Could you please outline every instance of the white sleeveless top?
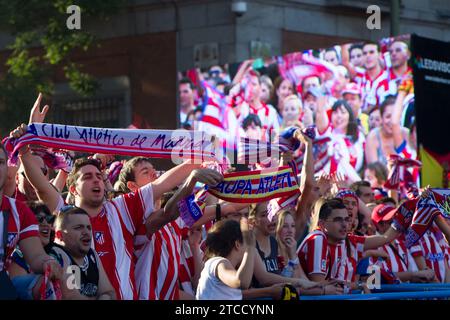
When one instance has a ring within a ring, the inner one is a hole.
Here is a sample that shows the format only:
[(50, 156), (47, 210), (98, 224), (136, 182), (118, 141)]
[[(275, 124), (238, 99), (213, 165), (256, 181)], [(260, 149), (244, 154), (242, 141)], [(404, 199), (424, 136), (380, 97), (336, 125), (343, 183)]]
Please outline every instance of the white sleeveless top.
[(204, 267), (201, 273), (196, 293), (196, 300), (242, 300), (242, 291), (239, 289), (232, 288), (223, 283), (216, 275), (216, 271), (218, 264), (226, 259), (222, 257), (214, 257), (209, 259), (205, 262)]

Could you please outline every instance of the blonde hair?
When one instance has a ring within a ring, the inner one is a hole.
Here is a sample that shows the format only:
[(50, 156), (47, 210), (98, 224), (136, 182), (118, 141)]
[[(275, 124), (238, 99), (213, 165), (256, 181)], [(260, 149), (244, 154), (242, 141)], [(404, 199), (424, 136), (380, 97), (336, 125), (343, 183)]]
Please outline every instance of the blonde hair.
[(282, 210), (277, 213), (278, 220), (277, 222), (276, 233), (276, 237), (278, 241), (282, 241), (280, 240), (278, 235), (281, 230), (283, 227), (283, 225), (287, 216), (287, 215), (291, 215), (294, 221), (295, 221), (295, 217), (293, 213), (289, 210)]
[(284, 100), (283, 103), (284, 107), (288, 101), (294, 101), (296, 106), (298, 107), (300, 111), (303, 109), (302, 101), (299, 99), (297, 95), (292, 94), (292, 95), (287, 96)]

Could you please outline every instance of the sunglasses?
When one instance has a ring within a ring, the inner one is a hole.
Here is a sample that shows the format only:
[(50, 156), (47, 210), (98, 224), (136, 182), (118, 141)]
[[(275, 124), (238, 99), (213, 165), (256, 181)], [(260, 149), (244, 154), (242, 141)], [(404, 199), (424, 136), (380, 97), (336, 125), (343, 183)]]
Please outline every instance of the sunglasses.
[(54, 216), (46, 215), (40, 215), (36, 216), (36, 217), (39, 223), (43, 223), (44, 221), (44, 220), (49, 224), (53, 224), (55, 220), (55, 217)]
[(59, 211), (61, 213), (65, 213), (73, 209), (77, 209), (79, 208), (73, 205), (66, 205), (62, 207)]

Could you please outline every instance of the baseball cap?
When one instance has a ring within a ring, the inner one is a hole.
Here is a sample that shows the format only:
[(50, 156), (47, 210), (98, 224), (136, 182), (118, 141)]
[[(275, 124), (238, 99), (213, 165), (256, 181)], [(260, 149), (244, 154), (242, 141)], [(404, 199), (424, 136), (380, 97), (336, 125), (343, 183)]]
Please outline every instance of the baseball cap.
[(342, 95), (344, 95), (348, 93), (358, 95), (362, 96), (361, 95), (361, 90), (359, 86), (355, 83), (348, 83), (345, 87), (343, 91), (342, 90)]
[(396, 211), (395, 207), (389, 204), (379, 204), (373, 209), (371, 218), (374, 223), (377, 224), (381, 221), (388, 221), (392, 219)]
[(323, 93), (322, 93), (320, 88), (316, 87), (311, 87), (305, 92), (304, 96), (305, 98), (308, 94), (312, 94), (312, 95), (317, 98), (323, 95)]

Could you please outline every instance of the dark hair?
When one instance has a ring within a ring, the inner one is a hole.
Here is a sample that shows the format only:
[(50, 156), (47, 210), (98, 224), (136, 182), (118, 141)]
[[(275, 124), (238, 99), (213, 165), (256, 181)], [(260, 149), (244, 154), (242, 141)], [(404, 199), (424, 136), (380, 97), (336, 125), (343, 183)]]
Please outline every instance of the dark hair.
[(46, 215), (52, 215), (52, 214), (47, 206), (44, 202), (40, 201), (27, 201), (26, 203), (27, 205), (35, 215), (36, 215), (42, 212)]
[(366, 169), (373, 171), (374, 171), (375, 175), (379, 184), (387, 180), (388, 172), (386, 167), (383, 163), (379, 162), (374, 162), (367, 165)]
[(73, 168), (69, 175), (68, 175), (66, 183), (68, 189), (70, 189), (70, 186), (74, 185), (79, 176), (78, 174), (79, 172), (84, 166), (91, 165), (95, 166), (100, 172), (102, 172), (101, 165), (100, 161), (96, 160), (97, 159), (80, 158), (75, 161), (74, 164)]
[(232, 250), (234, 246), (236, 241), (243, 243), (243, 238), (239, 223), (233, 220), (225, 219), (215, 223), (208, 233), (205, 243), (206, 247), (205, 256), (205, 260), (216, 256), (225, 257), (229, 255)]
[(388, 105), (394, 105), (396, 100), (396, 97), (392, 95), (388, 95), (383, 101), (380, 106), (380, 113), (382, 117), (384, 113)]
[(358, 124), (357, 124), (355, 116), (350, 106), (347, 102), (346, 100), (340, 99), (335, 102), (332, 107), (332, 112), (336, 111), (339, 107), (343, 106), (349, 114), (349, 122), (347, 126), (347, 135), (351, 137), (352, 142), (356, 142), (358, 138)]
[(349, 49), (349, 55), (351, 55), (351, 53), (354, 49), (358, 49), (362, 51), (363, 47), (361, 44), (352, 44)]
[(379, 112), (380, 110), (378, 106), (375, 106), (371, 108), (368, 110), (368, 115), (372, 114), (373, 112), (378, 110)]
[(193, 83), (189, 78), (185, 77), (183, 78), (179, 81), (179, 85), (184, 84), (188, 84), (191, 90), (194, 90), (195, 88), (194, 84)]
[(117, 182), (117, 191), (124, 192), (122, 193), (127, 193), (131, 191), (132, 190), (129, 190), (127, 186), (127, 182), (131, 181), (134, 182), (136, 178), (135, 179), (135, 174), (134, 170), (137, 165), (143, 162), (147, 162), (151, 164), (151, 163), (150, 159), (142, 156), (137, 156), (139, 157), (134, 157), (126, 162), (120, 172)]
[(358, 197), (362, 194), (361, 193), (359, 189), (361, 187), (367, 187), (371, 188), (371, 186), (370, 182), (363, 180), (359, 181), (357, 181), (353, 183), (350, 187), (356, 194)]
[(393, 203), (395, 207), (396, 205), (397, 207), (397, 202), (394, 198), (390, 197), (384, 197), (375, 202), (378, 204), (382, 204)]
[(69, 215), (85, 215), (89, 217), (88, 213), (83, 209), (72, 205), (69, 205), (64, 207), (58, 212), (55, 223), (55, 230), (62, 230), (67, 222)]
[(333, 47), (332, 47), (325, 49), (325, 51), (324, 53), (330, 52), (334, 52), (336, 55), (336, 57), (339, 61), (339, 56), (337, 50)]
[(368, 41), (364, 43), (362, 47), (363, 48), (367, 45), (375, 45), (377, 47), (377, 51), (380, 52), (380, 47), (379, 43), (371, 41)]
[(346, 209), (346, 208), (342, 200), (338, 198), (332, 198), (330, 199), (326, 199), (323, 203), (319, 211), (319, 220), (326, 220), (331, 214), (333, 210), (338, 209)]
[[(303, 78), (301, 82), (301, 87), (303, 91), (304, 87), (304, 83), (306, 79), (310, 78), (314, 78), (314, 77), (318, 78), (319, 83), (320, 85), (322, 84), (322, 80), (320, 76), (318, 74), (314, 74), (314, 75), (307, 76)], [(302, 93), (305, 94), (305, 92)]]
[(278, 100), (278, 96), (276, 92), (280, 87), (284, 80), (285, 81), (286, 80), (290, 82), (292, 86), (292, 94), (296, 94), (296, 87), (294, 83), (290, 80), (289, 79), (279, 76), (275, 79), (273, 87), (274, 86), (273, 92), (274, 92), (272, 101), (270, 102), (274, 102), (272, 104), (278, 112), (279, 114), (280, 112), (277, 106), (279, 102)]
[(262, 127), (262, 124), (260, 119), (258, 115), (254, 114), (249, 114), (243, 121), (242, 127), (243, 127), (245, 131), (253, 122), (256, 126)]

